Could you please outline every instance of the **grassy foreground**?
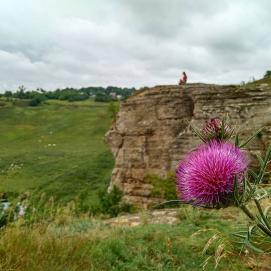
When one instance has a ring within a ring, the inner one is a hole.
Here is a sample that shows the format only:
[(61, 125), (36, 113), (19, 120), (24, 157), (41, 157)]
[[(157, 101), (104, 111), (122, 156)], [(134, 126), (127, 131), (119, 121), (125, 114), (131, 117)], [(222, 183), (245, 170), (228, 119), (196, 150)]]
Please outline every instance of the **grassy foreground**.
[[(210, 242), (210, 238), (219, 231), (222, 235), (233, 231), (236, 226), (240, 227), (241, 218), (217, 210), (200, 212), (191, 209), (187, 212), (180, 211), (180, 225), (174, 225), (144, 225), (132, 228), (113, 228), (98, 220), (91, 220), (87, 218), (75, 218), (65, 214), (53, 222), (36, 224), (30, 227), (22, 226), (22, 221), (3, 229), (0, 235), (0, 270), (7, 271), (23, 270), (32, 271), (46, 270), (63, 271), (87, 270), (102, 271), (161, 270), (173, 271), (180, 270), (187, 271), (202, 270), (205, 260), (209, 258), (205, 266), (205, 270), (214, 270), (216, 260), (221, 259), (217, 270), (262, 270), (268, 270), (268, 263), (264, 263), (267, 269), (258, 269), (259, 260), (253, 255), (249, 253), (233, 254), (227, 252), (227, 242), (222, 238), (220, 243), (226, 250), (219, 251), (218, 244), (214, 245)], [(206, 252), (204, 256), (202, 252), (206, 245)]]
[(23, 101), (18, 101), (15, 105), (1, 100), (0, 113), (0, 190), (15, 195), (26, 191), (39, 192), (43, 192), (60, 200), (66, 202), (80, 197), (89, 204), (95, 204), (97, 200), (97, 190), (105, 189), (109, 181), (114, 162), (109, 149), (104, 142), (104, 135), (110, 126), (112, 119), (108, 110), (109, 103), (96, 103), (91, 100), (80, 102), (49, 101), (38, 107), (25, 106)]

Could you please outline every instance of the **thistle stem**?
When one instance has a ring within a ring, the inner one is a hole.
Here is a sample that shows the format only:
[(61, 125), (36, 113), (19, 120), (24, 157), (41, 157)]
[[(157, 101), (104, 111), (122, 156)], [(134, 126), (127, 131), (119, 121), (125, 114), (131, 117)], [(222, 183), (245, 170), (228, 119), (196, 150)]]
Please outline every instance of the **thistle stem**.
[[(254, 222), (256, 221), (256, 218), (245, 205), (241, 205), (240, 207), (243, 212)], [(258, 222), (256, 222), (256, 225), (266, 234), (271, 237), (271, 231), (262, 224)]]

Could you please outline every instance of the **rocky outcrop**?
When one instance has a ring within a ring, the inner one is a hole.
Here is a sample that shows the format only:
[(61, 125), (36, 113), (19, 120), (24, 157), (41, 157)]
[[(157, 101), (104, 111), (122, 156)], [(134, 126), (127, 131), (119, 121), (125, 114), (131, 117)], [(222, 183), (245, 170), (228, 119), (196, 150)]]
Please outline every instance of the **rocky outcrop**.
[(148, 224), (167, 224), (171, 225), (178, 224), (180, 221), (180, 214), (179, 210), (175, 209), (165, 209), (161, 210), (150, 210), (152, 211), (146, 210), (138, 214), (132, 214), (124, 215), (105, 220), (104, 223), (113, 227), (133, 227), (140, 226)]
[(205, 84), (188, 84), (184, 86), (169, 85), (165, 86), (159, 86), (141, 91), (122, 103), (120, 110), (113, 125), (106, 135), (106, 139), (115, 157), (115, 167), (112, 173), (111, 188), (114, 184), (124, 191), (124, 200), (145, 207), (162, 200), (151, 196), (152, 184), (146, 182), (145, 177), (149, 174), (154, 174), (163, 178), (170, 172), (174, 172), (177, 164), (187, 151), (191, 150), (198, 144), (199, 140), (191, 131), (191, 125), (201, 128), (205, 120), (214, 117), (224, 117), (228, 114), (231, 123), (238, 128), (241, 139), (250, 136), (258, 127), (266, 126), (259, 137), (249, 146), (251, 153), (261, 152), (271, 140), (271, 86), (267, 84), (253, 84), (242, 87), (231, 85), (225, 86)]

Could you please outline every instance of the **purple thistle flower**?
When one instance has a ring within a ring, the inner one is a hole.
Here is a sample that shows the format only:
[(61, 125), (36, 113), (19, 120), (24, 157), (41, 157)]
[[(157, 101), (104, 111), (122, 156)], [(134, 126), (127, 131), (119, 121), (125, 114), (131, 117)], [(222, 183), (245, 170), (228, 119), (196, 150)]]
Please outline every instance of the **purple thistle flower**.
[(215, 207), (229, 204), (233, 198), (234, 179), (236, 175), (239, 184), (241, 184), (248, 165), (248, 160), (246, 154), (241, 149), (230, 143), (215, 140), (211, 140), (208, 144), (201, 144), (198, 148), (187, 155), (183, 161), (181, 161), (176, 170), (177, 184), (177, 190), (181, 200), (194, 202), (194, 204)]

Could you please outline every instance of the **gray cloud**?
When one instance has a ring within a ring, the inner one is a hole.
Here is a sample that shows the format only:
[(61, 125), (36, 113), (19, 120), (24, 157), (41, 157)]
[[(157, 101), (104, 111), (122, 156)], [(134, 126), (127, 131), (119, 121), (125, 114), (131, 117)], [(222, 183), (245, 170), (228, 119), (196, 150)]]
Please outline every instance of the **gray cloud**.
[(234, 0), (220, 1), (204, 0), (200, 1), (168, 0), (68, 0), (53, 1), (29, 0), (23, 1), (17, 0), (9, 1), (5, 0), (1, 5), (0, 14), (1, 18), (0, 31), (0, 91), (7, 89), (15, 89), (22, 84), (29, 88), (43, 87), (51, 89), (59, 87), (97, 85), (139, 86), (162, 84), (175, 84), (182, 70), (187, 70), (190, 82), (239, 83), (252, 77), (261, 77), (266, 70), (271, 68), (271, 39), (270, 30), (271, 18), (268, 13), (271, 7), (271, 1)]

